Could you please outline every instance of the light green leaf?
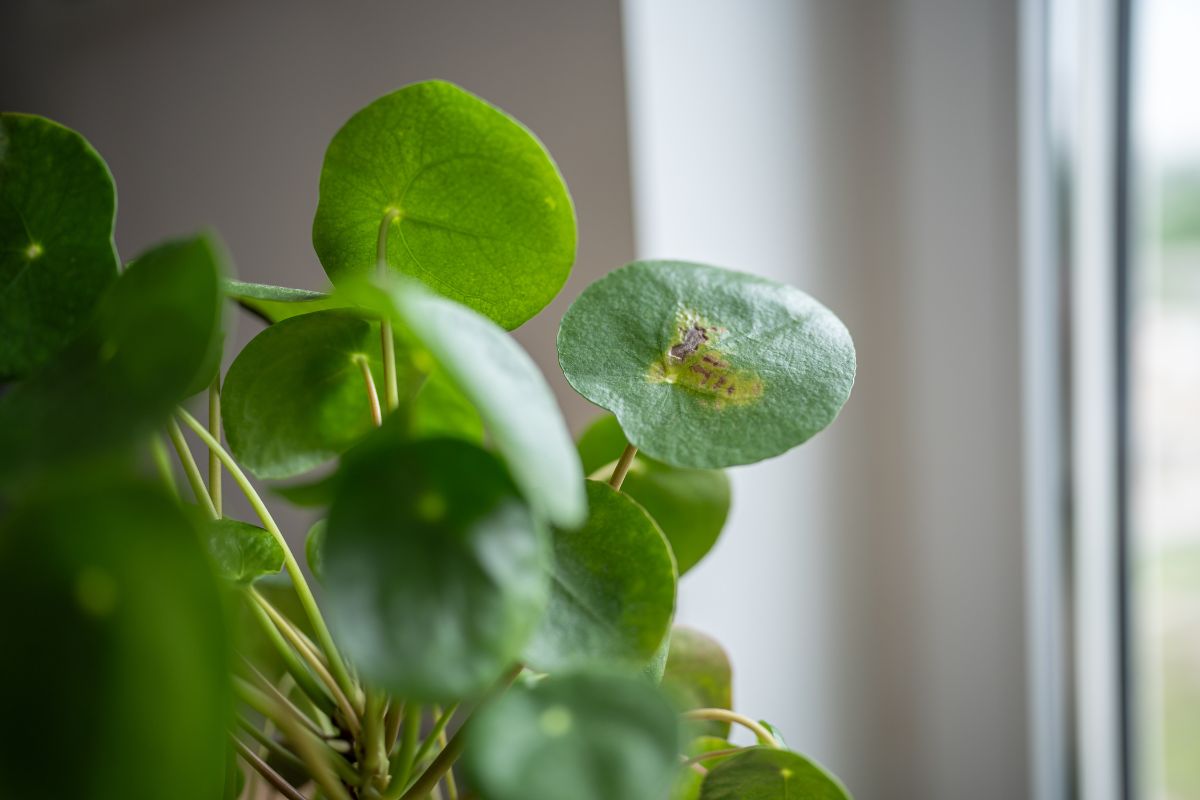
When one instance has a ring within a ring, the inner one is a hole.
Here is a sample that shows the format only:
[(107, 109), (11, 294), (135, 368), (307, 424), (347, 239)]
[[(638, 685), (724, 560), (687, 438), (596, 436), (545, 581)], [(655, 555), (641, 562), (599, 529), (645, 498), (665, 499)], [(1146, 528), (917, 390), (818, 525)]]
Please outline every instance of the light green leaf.
[(676, 716), (659, 691), (641, 679), (604, 675), (572, 674), (550, 677), (533, 687), (515, 686), (493, 704), (480, 710), (472, 725), (464, 762), (473, 783), (488, 800), (661, 800), (670, 785), (678, 763), (679, 733)]
[(324, 556), (324, 575), (331, 628), (364, 677), (410, 700), (446, 701), (460, 699), (492, 683), (518, 656), (544, 609), (547, 587), (545, 546), (535, 520), (500, 463), (490, 454), (462, 440), (444, 439), (399, 442), (386, 436), (378, 446), (364, 446), (344, 462), (328, 519)]
[(752, 747), (716, 765), (704, 779), (699, 800), (791, 800), (798, 797), (807, 800), (851, 800), (850, 794), (838, 780), (815, 762), (790, 751), (761, 747)]
[(651, 457), (679, 467), (716, 468), (751, 463), (780, 454), (810, 438), (832, 422), (849, 395), (855, 374), (854, 348), (847, 330), (831, 312), (798, 290), (756, 276), (699, 264), (665, 261), (641, 261), (616, 270), (585, 289), (565, 315), (558, 336), (559, 361), (567, 380), (581, 395), (615, 414), (630, 441)]
[(514, 329), (544, 308), (563, 286), (575, 258), (575, 214), (562, 177), (544, 147), (525, 127), (498, 109), (450, 83), (432, 81), (410, 85), (374, 101), (354, 115), (331, 140), (321, 172), (319, 202), (313, 226), (313, 247), (334, 284), (375, 274), (381, 224), (387, 216), (386, 263), (393, 271), (422, 280), (436, 291), (485, 314), (507, 329)]
[(219, 577), (236, 583), (247, 584), (263, 576), (280, 572), (283, 568), (284, 552), (275, 537), (263, 528), (233, 519), (224, 518), (217, 520), (211, 520), (206, 523), (206, 543)]
[[(57, 483), (48, 492), (11, 510), (0, 529), (0, 617), (7, 657), (0, 659), (0, 705), (8, 722), (20, 724), (0, 751), (0, 796), (7, 798), (56, 798), (158, 800), (165, 792), (180, 800), (209, 800), (222, 795), (231, 704), (228, 683), (228, 651), (220, 601), (199, 532), (177, 506), (157, 489), (113, 478), (110, 472), (74, 484)], [(52, 742), (70, 743), (68, 749), (46, 745)]]
[[(680, 706), (685, 709), (708, 708), (732, 709), (732, 671), (728, 657), (723, 648), (712, 638), (689, 627), (677, 625), (671, 630), (671, 642), (663, 683), (664, 688), (676, 698)], [(705, 732), (724, 737), (729, 735), (729, 724), (715, 721), (692, 722), (698, 733)]]
[[(264, 329), (242, 350), (228, 370), (222, 392), (222, 417), (231, 452), (247, 470), (262, 478), (283, 478), (301, 474), (342, 453), (374, 427), (362, 364), (364, 360), (378, 385), (383, 375), (378, 327), (346, 310), (326, 310), (291, 318)], [(377, 386), (377, 396), (383, 396), (382, 387)]]
[(602, 661), (642, 668), (653, 659), (669, 629), (675, 604), (675, 569), (669, 547), (655, 523), (632, 499), (602, 483), (587, 481), (587, 496), (590, 509), (586, 524), (576, 531), (554, 531), (551, 595), (545, 618), (526, 650), (525, 660), (534, 668), (548, 672)]
[(538, 515), (559, 526), (572, 528), (582, 523), (587, 511), (579, 458), (553, 395), (538, 367), (516, 341), (491, 321), (461, 305), (428, 292), (412, 281), (381, 280), (382, 288), (363, 284), (349, 286), (341, 292), (348, 302), (390, 318), (425, 350), (453, 385), (476, 407), (493, 443), (506, 462), (514, 480)]
[(179, 402), (185, 399), (211, 368), (221, 340), (219, 281), (222, 249), (210, 233), (161, 245), (132, 262), (104, 297), (89, 328), (56, 361), (0, 399), (0, 477), (108, 449), (129, 446), (164, 421)]
[[(621, 489), (639, 502), (662, 528), (675, 554), (680, 576), (684, 575), (709, 552), (721, 533), (730, 509), (731, 489), (728, 477), (721, 471), (674, 467), (639, 453), (630, 467)], [(578, 446), (586, 474), (607, 480), (626, 445), (626, 439), (615, 417), (606, 414), (596, 419), (582, 434)]]
[(221, 285), (225, 294), (245, 309), (267, 323), (271, 324), (293, 317), (318, 311), (344, 307), (329, 294), (309, 290), (245, 282), (227, 278)]
[(86, 325), (101, 294), (117, 277), (118, 261), (113, 241), (116, 199), (112, 177), (104, 161), (81, 135), (48, 119), (28, 114), (0, 113), (0, 378), (22, 377), (51, 359)]

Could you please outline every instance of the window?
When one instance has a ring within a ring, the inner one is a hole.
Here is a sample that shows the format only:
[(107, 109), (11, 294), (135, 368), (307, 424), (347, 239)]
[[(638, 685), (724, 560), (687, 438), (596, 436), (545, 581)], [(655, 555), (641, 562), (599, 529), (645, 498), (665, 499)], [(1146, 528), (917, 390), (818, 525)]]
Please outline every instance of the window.
[(1200, 5), (1193, 0), (1144, 0), (1135, 6), (1133, 25), (1131, 159), (1132, 206), (1128, 320), (1130, 372), (1129, 434), (1131, 661), (1136, 796), (1148, 800), (1200, 799), (1200, 110), (1196, 82), (1200, 72)]

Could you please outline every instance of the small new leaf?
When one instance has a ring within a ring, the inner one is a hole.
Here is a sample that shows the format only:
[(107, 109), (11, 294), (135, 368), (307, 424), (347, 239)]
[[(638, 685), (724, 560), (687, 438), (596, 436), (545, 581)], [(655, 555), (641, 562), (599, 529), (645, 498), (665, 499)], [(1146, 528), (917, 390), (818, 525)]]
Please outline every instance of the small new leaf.
[(263, 576), (280, 572), (283, 568), (284, 551), (274, 536), (264, 529), (238, 520), (224, 518), (206, 522), (206, 545), (220, 578), (241, 584), (248, 584)]

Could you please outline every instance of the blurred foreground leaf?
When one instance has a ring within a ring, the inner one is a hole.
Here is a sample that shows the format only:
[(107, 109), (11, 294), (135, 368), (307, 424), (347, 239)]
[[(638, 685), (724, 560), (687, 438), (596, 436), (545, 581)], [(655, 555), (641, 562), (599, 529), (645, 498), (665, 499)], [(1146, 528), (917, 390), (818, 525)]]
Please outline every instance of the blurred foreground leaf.
[(230, 719), (226, 636), (216, 587), (195, 526), (173, 502), (151, 487), (96, 478), (86, 485), (62, 487), (16, 508), (0, 530), (0, 620), (5, 638), (5, 657), (0, 660), (0, 703), (6, 721), (0, 753), (0, 796), (8, 798), (76, 798), (80, 800), (158, 800), (165, 794), (178, 800), (209, 800), (221, 796), (225, 772), (226, 732)]
[(517, 686), (479, 713), (470, 732), (465, 763), (473, 782), (489, 800), (662, 800), (671, 783), (679, 760), (679, 731), (677, 717), (659, 690), (638, 678), (579, 673), (553, 676), (531, 687)]

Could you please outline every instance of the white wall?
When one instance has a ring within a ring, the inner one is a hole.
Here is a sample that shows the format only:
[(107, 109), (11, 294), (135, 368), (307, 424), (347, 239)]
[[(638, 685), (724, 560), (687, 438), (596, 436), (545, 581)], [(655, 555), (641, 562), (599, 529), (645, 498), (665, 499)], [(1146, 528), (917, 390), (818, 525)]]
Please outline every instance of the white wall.
[(735, 661), (737, 702), (745, 713), (779, 722), (794, 747), (813, 753), (843, 775), (860, 799), (983, 800), (1027, 797), (1021, 512), (1017, 185), (1017, 4), (979, 0), (743, 0), (625, 0), (628, 74), (638, 254), (698, 259), (765, 274), (806, 288), (843, 316), (858, 344), (859, 379), (846, 411), (830, 430), (786, 457), (736, 472), (733, 523), (711, 558), (683, 581), (680, 618), (714, 633), (727, 644)]

